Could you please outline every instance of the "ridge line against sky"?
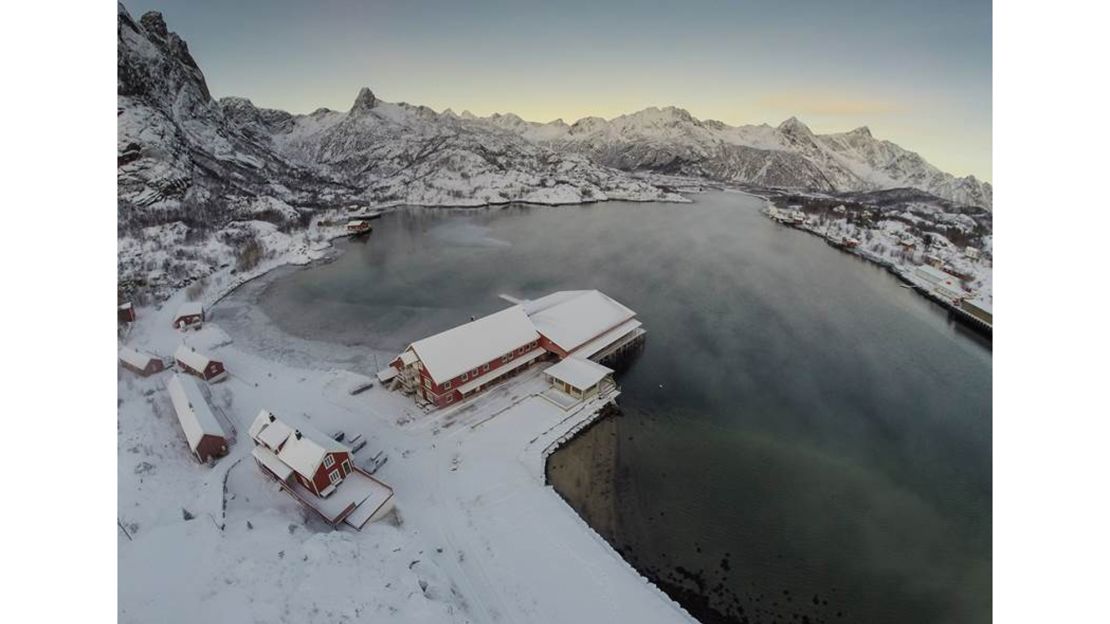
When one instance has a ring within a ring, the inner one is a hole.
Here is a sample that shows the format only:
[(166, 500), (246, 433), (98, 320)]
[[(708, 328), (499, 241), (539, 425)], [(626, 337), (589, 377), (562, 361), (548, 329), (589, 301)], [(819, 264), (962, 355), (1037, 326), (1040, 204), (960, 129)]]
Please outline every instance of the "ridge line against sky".
[(705, 0), (675, 3), (644, 0), (539, 2), (418, 0), (404, 2), (331, 0), (309, 3), (286, 0), (223, 2), (212, 0), (139, 0), (123, 4), (136, 17), (149, 10), (161, 10), (170, 29), (185, 38), (215, 97), (242, 96), (260, 106), (304, 114), (321, 107), (347, 111), (361, 86), (369, 86), (379, 98), (486, 116), (499, 111), (543, 123), (559, 118), (569, 123), (586, 116), (610, 118), (652, 107), (676, 106), (701, 119), (717, 119), (730, 125), (777, 124), (794, 115), (817, 133), (843, 132), (867, 125), (875, 136), (916, 152), (945, 172), (991, 180), (991, 5), (989, 0), (937, 0), (925, 3), (904, 0)]

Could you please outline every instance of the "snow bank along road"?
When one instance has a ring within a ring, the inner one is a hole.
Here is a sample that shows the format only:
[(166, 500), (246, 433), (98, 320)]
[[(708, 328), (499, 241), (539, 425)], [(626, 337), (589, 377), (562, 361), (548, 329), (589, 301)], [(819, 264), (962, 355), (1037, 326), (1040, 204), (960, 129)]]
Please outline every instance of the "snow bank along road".
[[(535, 395), (545, 385), (538, 369), (497, 387), (480, 400), (427, 415), (405, 396), (377, 387), (353, 396), (348, 391), (369, 377), (327, 365), (302, 369), (286, 363), (281, 352), (247, 352), (220, 329), (218, 311), (202, 330), (180, 333), (170, 327), (171, 317), (185, 297), (180, 292), (159, 308), (143, 308), (125, 343), (168, 358), (182, 341), (224, 361), (231, 378), (208, 388), (210, 403), (238, 432), (229, 454), (210, 468), (194, 462), (188, 451), (163, 386), (167, 372), (145, 379), (120, 368), (118, 420), (119, 609), (120, 622), (181, 621), (300, 622), (389, 621), (438, 622), (669, 622), (693, 620), (676, 604), (642, 577), (600, 538), (543, 481), (544, 450), (597, 413), (600, 404), (589, 405), (570, 415)], [(376, 475), (396, 490), (397, 515), (358, 532), (327, 527), (264, 479), (250, 457), (249, 422), (263, 406), (294, 422), (307, 422), (328, 434), (343, 430), (349, 439), (360, 434), (369, 442), (354, 458), (362, 465), (380, 451), (389, 459)]]

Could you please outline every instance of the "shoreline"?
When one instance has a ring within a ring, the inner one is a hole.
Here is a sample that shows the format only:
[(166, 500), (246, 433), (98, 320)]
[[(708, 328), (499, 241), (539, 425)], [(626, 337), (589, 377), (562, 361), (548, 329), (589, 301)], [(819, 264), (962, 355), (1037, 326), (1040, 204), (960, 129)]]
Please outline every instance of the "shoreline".
[[(537, 405), (513, 404), (505, 415), (464, 426), (451, 426), (492, 408), (501, 395), (517, 393), (530, 380), (514, 380), (493, 389), (479, 401), (458, 405), (458, 409), (425, 413), (405, 397), (377, 386), (353, 398), (345, 390), (360, 377), (374, 375), (348, 359), (316, 356), (320, 351), (372, 351), (366, 348), (309, 340), (287, 333), (271, 321), (259, 333), (275, 339), (268, 342), (245, 336), (227, 314), (237, 305), (229, 298), (280, 276), (278, 269), (298, 270), (337, 258), (342, 249), (334, 243), (342, 231), (310, 247), (293, 245), (250, 272), (209, 276), (210, 289), (199, 299), (216, 312), (200, 331), (181, 333), (169, 328), (168, 319), (186, 297), (182, 287), (158, 305), (137, 308), (139, 319), (123, 342), (166, 354), (182, 341), (225, 360), (232, 378), (208, 389), (212, 399), (243, 432), (259, 406), (275, 405), (287, 413), (303, 412), (320, 429), (359, 432), (390, 457), (379, 474), (394, 488), (407, 535), (415, 529), (422, 536), (404, 551), (458, 550), (458, 561), (441, 560), (439, 574), (459, 589), (449, 592), (469, 616), (464, 619), (493, 620), (506, 613), (510, 620), (529, 620), (551, 612), (556, 620), (576, 621), (584, 617), (615, 617), (617, 613), (637, 612), (639, 621), (692, 621), (688, 613), (612, 548), (547, 484), (543, 476), (548, 455), (599, 418), (602, 406), (583, 405), (577, 414), (566, 415), (537, 397)], [(121, 495), (118, 522), (134, 530), (120, 546), (120, 557), (128, 562), (143, 560), (156, 535), (195, 526), (169, 514), (173, 505), (157, 505), (140, 480), (133, 505)], [(238, 464), (230, 501), (274, 498), (254, 491), (265, 486), (244, 459), (251, 442), (241, 438), (213, 471), (199, 473), (220, 480)], [(497, 475), (516, 465), (527, 469), (528, 477), (517, 476), (512, 491), (532, 502), (503, 509), (495, 500), (480, 504), (490, 486), (484, 470), (466, 476), (468, 465), (495, 462)], [(499, 537), (505, 530), (474, 536), (462, 521), (485, 507), (484, 523), (504, 524), (528, 509), (532, 538)], [(118, 395), (128, 405), (159, 400), (160, 379), (134, 380), (123, 371)], [(198, 469), (186, 462), (168, 469), (159, 453), (158, 469), (171, 472), (180, 485), (160, 488), (162, 498), (189, 498)], [(240, 511), (227, 511), (227, 530), (219, 525), (205, 538), (234, 551), (244, 537), (229, 543), (228, 536), (242, 531)], [(120, 435), (134, 440), (126, 445), (120, 440), (121, 494), (124, 489), (125, 446), (133, 445), (140, 416), (120, 407)], [(535, 606), (555, 599), (549, 586), (576, 587), (580, 603), (571, 607), (552, 602), (538, 612)], [(317, 539), (364, 540), (346, 531), (323, 532), (304, 526)], [(500, 587), (532, 576), (537, 578), (519, 585), (520, 596), (506, 596)], [(268, 517), (289, 513), (280, 497), (262, 512)], [(219, 515), (223, 510), (188, 504), (191, 516)], [(583, 561), (588, 562), (594, 582), (576, 572)], [(269, 525), (257, 516), (251, 516), (255, 534)], [(545, 560), (550, 570), (529, 572), (535, 560)], [(120, 566), (124, 579), (137, 575), (127, 562)], [(260, 314), (256, 293), (243, 302)], [(495, 582), (493, 569), (504, 569), (508, 577)], [(164, 446), (168, 431), (148, 440)], [(385, 527), (370, 527), (364, 533), (380, 533)], [(120, 600), (133, 613), (134, 601)], [(607, 590), (587, 589), (600, 582)], [(277, 398), (283, 393), (297, 406)], [(470, 481), (447, 486), (462, 477)], [(623, 597), (613, 602), (613, 590)], [(258, 319), (247, 317), (248, 328)]]

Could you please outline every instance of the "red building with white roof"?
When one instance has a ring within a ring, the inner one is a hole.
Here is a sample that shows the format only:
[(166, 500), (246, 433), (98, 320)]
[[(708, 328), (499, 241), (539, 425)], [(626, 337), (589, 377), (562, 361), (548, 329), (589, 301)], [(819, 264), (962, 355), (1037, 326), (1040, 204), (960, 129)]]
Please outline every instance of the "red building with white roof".
[(379, 379), (416, 396), (418, 402), (443, 407), (478, 393), (490, 385), (518, 373), (535, 362), (553, 357), (562, 359), (570, 355), (599, 361), (644, 335), (644, 331), (632, 310), (596, 290), (558, 291), (539, 299), (525, 302), (413, 343), (391, 362), (391, 368), (379, 373)]
[(144, 377), (162, 371), (165, 365), (161, 359), (150, 354), (133, 349), (129, 347), (124, 346), (119, 348), (119, 360), (124, 367)]
[(212, 412), (195, 380), (181, 375), (173, 374), (166, 384), (174, 410), (191, 451), (198, 461), (205, 462), (226, 455), (229, 447), (228, 437), (224, 429)]
[(279, 482), (285, 491), (333, 525), (343, 522), (357, 529), (385, 515), (393, 507), (393, 489), (354, 465), (350, 448), (302, 424), (295, 428), (279, 419), (268, 410), (262, 409), (250, 427), (249, 433), (256, 446), (251, 452), (257, 464), (264, 473)]
[(201, 378), (209, 382), (214, 383), (225, 379), (228, 375), (222, 362), (194, 350), (183, 344), (177, 348), (174, 356), (178, 367), (183, 371)]
[(349, 447), (306, 427), (296, 429), (277, 419), (269, 410), (262, 410), (251, 425), (249, 433), (258, 446), (255, 450), (263, 449), (274, 455), (284, 467), (276, 475), (283, 481), (292, 475), (303, 486), (319, 496), (327, 497), (343, 479), (352, 472)]

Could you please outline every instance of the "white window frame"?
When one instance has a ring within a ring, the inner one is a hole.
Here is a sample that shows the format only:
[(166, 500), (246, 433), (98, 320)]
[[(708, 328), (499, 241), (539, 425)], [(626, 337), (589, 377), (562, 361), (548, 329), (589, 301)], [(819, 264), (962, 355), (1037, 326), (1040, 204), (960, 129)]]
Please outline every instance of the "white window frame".
[(337, 469), (336, 471), (332, 471), (328, 473), (330, 482), (333, 485), (337, 485), (343, 479), (340, 473)]
[(324, 465), (326, 469), (332, 468), (335, 462), (333, 457), (330, 453), (324, 456)]
[(502, 356), (501, 359), (502, 363), (506, 363), (512, 358), (512, 354), (510, 353)]
[(482, 365), (482, 372), (488, 372), (490, 369), (490, 365), (488, 362)]
[(348, 459), (345, 459), (342, 463), (342, 469), (345, 474), (350, 474), (351, 470), (350, 463)]

